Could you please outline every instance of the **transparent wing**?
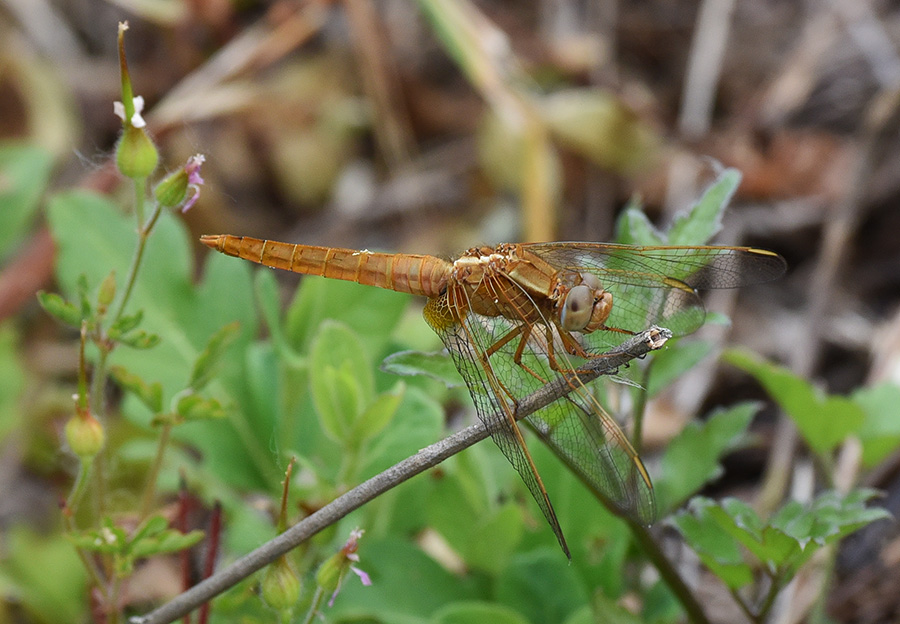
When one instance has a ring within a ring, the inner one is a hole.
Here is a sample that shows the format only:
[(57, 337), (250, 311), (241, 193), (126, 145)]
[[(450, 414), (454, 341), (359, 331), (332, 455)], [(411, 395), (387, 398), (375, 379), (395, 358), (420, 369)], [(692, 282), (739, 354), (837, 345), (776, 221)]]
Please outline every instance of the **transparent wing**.
[[(564, 550), (568, 553), (555, 513), (514, 419), (516, 407), (523, 399), (563, 374), (551, 366), (550, 349), (569, 382), (556, 401), (526, 418), (534, 431), (561, 456), (618, 511), (644, 524), (651, 524), (656, 514), (650, 480), (637, 454), (619, 427), (598, 402), (592, 388), (581, 381), (576, 372), (577, 366), (561, 347), (554, 346), (555, 337), (550, 322), (529, 323), (498, 317), (487, 317), (470, 312), (463, 301), (455, 304), (446, 297), (430, 300), (429, 305), (447, 305), (459, 322), (432, 325), (441, 337), (468, 387), (480, 419), (490, 428), (495, 442), (520, 475), (556, 534)], [(506, 289), (519, 287), (508, 280), (498, 279), (494, 289), (498, 297), (509, 297)], [(458, 289), (455, 296), (464, 298), (464, 290)]]
[(683, 247), (679, 246), (645, 247), (599, 243), (554, 243), (522, 244), (523, 248), (534, 253), (559, 269), (581, 272), (587, 271), (597, 276), (602, 286), (613, 295), (613, 308), (606, 325), (636, 333), (655, 323), (668, 328), (677, 336), (694, 332), (702, 324), (705, 317), (705, 309), (696, 291), (707, 289), (732, 288), (773, 280), (785, 272), (786, 264), (781, 256), (768, 251), (745, 247), (725, 247), (713, 246)]

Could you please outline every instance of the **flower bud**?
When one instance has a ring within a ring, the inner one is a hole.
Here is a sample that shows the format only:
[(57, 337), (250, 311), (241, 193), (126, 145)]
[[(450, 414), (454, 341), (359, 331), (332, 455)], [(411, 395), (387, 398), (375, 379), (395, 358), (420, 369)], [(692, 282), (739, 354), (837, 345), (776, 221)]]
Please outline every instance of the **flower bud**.
[(127, 177), (138, 180), (147, 178), (156, 168), (159, 156), (156, 147), (143, 128), (126, 123), (116, 148), (116, 160), (119, 171)]
[(65, 433), (66, 439), (71, 449), (79, 458), (84, 459), (92, 458), (99, 453), (105, 443), (105, 434), (102, 424), (89, 412), (80, 410), (65, 424)]
[(261, 597), (268, 606), (278, 611), (282, 611), (294, 607), (299, 599), (302, 586), (300, 579), (285, 556), (280, 557), (268, 567), (261, 583)]
[(201, 153), (189, 158), (185, 166), (163, 179), (154, 190), (155, 196), (160, 205), (170, 208), (182, 206), (182, 212), (189, 210), (197, 200), (199, 196), (199, 188), (204, 182), (200, 174), (200, 168), (205, 159)]

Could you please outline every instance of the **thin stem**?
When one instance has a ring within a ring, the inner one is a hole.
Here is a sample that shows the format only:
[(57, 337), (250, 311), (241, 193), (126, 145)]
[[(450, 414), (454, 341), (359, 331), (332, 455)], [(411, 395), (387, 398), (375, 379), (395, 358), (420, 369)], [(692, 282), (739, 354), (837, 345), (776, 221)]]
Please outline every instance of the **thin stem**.
[[(239, 582), (361, 506), (409, 479), (491, 435), (491, 429), (479, 422), (423, 449), (349, 491), (253, 551), (235, 561), (230, 565), (147, 615), (132, 618), (132, 624), (162, 624), (171, 622)], [(601, 357), (593, 360), (579, 371), (579, 377), (586, 383), (604, 374), (608, 374), (630, 361), (662, 346), (672, 334), (667, 330), (654, 327), (632, 337)], [(561, 377), (523, 399), (518, 406), (516, 417), (524, 418), (559, 399), (570, 389), (568, 380)], [(697, 606), (698, 623), (703, 624), (707, 621)], [(652, 542), (652, 537), (643, 529), (645, 539)], [(678, 577), (673, 568), (671, 574)]]
[[(83, 566), (88, 573), (92, 580), (94, 585), (100, 593), (104, 602), (107, 603), (109, 598), (103, 574), (89, 554), (79, 547), (75, 547), (76, 553), (81, 561)], [(77, 529), (70, 513), (64, 513), (63, 515), (66, 528), (69, 534), (74, 534)]]
[(652, 361), (642, 367), (641, 386), (636, 393), (633, 419), (634, 421), (634, 429), (632, 439), (632, 443), (638, 455), (642, 452), (643, 430), (643, 423), (648, 396), (647, 386), (648, 386)]
[(151, 469), (148, 475), (141, 507), (140, 520), (147, 518), (152, 507), (155, 496), (157, 478), (161, 470), (166, 449), (171, 436), (172, 424), (166, 423), (162, 428), (157, 446), (157, 449)]
[[(123, 313), (132, 293), (141, 264), (147, 240), (161, 213), (162, 209), (159, 205), (156, 205), (150, 218), (145, 225), (139, 227), (138, 236), (138, 242), (132, 262), (130, 267), (125, 290), (122, 297), (119, 302), (115, 313), (112, 317), (111, 322), (114, 323), (120, 318)], [(143, 205), (142, 199), (138, 204)]]
[(321, 604), (324, 597), (324, 591), (321, 587), (317, 586), (316, 590), (308, 611), (304, 619), (302, 624), (311, 624), (319, 610)]
[(86, 485), (88, 481), (93, 463), (92, 458), (88, 458), (79, 460), (79, 471), (74, 484), (65, 504), (72, 517), (76, 513), (81, 499), (86, 489)]

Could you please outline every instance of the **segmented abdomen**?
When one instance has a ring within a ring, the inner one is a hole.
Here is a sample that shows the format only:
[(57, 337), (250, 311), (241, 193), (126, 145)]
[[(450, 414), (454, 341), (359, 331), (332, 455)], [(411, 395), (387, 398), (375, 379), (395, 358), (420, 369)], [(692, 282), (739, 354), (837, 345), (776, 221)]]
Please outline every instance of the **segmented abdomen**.
[(345, 280), (428, 297), (438, 296), (446, 287), (452, 266), (449, 262), (433, 256), (408, 254), (392, 254), (295, 244), (229, 235), (206, 235), (201, 237), (201, 241), (208, 246), (228, 255), (242, 258), (271, 267), (306, 274)]

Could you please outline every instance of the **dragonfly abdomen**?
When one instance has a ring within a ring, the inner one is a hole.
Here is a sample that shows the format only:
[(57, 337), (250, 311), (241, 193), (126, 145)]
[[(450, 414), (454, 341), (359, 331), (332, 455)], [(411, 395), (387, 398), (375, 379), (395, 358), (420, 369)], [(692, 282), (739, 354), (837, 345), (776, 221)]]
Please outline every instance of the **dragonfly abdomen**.
[(451, 267), (450, 263), (434, 256), (407, 254), (390, 254), (297, 244), (291, 244), (248, 237), (225, 235), (205, 235), (200, 238), (204, 244), (227, 255), (243, 258), (267, 266), (300, 273), (344, 280), (429, 297), (435, 297), (445, 290)]

